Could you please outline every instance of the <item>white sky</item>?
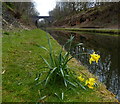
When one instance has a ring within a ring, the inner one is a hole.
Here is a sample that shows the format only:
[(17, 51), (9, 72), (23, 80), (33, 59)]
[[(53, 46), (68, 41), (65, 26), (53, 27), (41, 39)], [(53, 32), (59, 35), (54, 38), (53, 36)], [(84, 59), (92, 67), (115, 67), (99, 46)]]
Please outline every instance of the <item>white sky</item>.
[(54, 6), (55, 8), (56, 0), (33, 0), (34, 3), (35, 1), (35, 6), (37, 10), (40, 14), (42, 16), (48, 16), (49, 15), (49, 11), (52, 10), (53, 10)]

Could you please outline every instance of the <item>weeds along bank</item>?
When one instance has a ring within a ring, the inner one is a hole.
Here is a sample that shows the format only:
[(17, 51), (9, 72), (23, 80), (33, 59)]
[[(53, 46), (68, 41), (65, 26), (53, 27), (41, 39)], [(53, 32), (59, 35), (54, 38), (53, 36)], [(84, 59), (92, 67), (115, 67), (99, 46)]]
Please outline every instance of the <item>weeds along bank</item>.
[[(3, 102), (117, 102), (114, 95), (106, 89), (104, 85), (98, 82), (96, 77), (89, 73), (85, 67), (80, 65), (80, 63), (74, 59), (74, 58), (69, 61), (67, 65), (70, 67), (70, 72), (72, 72), (76, 76), (76, 80), (82, 80), (80, 81), (79, 81), (82, 86), (85, 87), (85, 90), (80, 86), (74, 82), (70, 79), (72, 76), (71, 74), (67, 74), (71, 76), (70, 77), (68, 81), (69, 81), (67, 87), (63, 84), (61, 84), (60, 77), (57, 77), (57, 82), (53, 83), (53, 76), (49, 79), (49, 75), (53, 73), (57, 68), (50, 68), (46, 67), (46, 63), (51, 63), (50, 59), (50, 55), (48, 51), (46, 51), (51, 46), (48, 44), (48, 40), (46, 36), (46, 32), (42, 30), (38, 29), (33, 29), (35, 30), (24, 30), (16, 32), (4, 32), (3, 35), (3, 71), (2, 75), (3, 87), (3, 95), (2, 93)], [(48, 34), (49, 40), (51, 42), (52, 50), (54, 51), (54, 55), (55, 59), (57, 59), (59, 55), (63, 61), (65, 58), (60, 56), (65, 55), (66, 51), (62, 50), (63, 52), (61, 55), (60, 52), (62, 47), (49, 35)], [(89, 78), (94, 78), (96, 83), (98, 84), (94, 88), (90, 88), (92, 85), (88, 79), (88, 84), (90, 84), (91, 86), (85, 85), (85, 83), (82, 79), (87, 80), (86, 78), (87, 77)], [(43, 82), (45, 78), (49, 81), (45, 87)], [(62, 69), (62, 71), (60, 70), (62, 76), (66, 75)], [(79, 77), (79, 75), (83, 74), (84, 72), (85, 76), (86, 76), (85, 78), (84, 75)], [(41, 55), (44, 59), (40, 58)], [(40, 47), (40, 46), (45, 46), (41, 48)], [(57, 61), (56, 61), (56, 66), (57, 64), (58, 66)], [(67, 77), (62, 77), (62, 78), (66, 78)]]

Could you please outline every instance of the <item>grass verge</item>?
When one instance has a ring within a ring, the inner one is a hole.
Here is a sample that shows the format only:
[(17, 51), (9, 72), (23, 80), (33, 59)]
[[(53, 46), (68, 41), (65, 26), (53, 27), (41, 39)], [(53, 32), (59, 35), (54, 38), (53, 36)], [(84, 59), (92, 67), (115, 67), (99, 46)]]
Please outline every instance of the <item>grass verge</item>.
[[(25, 30), (18, 32), (7, 32), (7, 34), (3, 34), (3, 50), (2, 48), (3, 55), (2, 59), (3, 63), (3, 69), (4, 73), (2, 75), (2, 81), (3, 85), (2, 92), (2, 98), (3, 102), (117, 102), (114, 95), (106, 89), (104, 85), (98, 82), (98, 87), (93, 90), (89, 89), (85, 90), (81, 89), (76, 89), (77, 93), (71, 89), (67, 89), (63, 86), (55, 85), (51, 85), (49, 84), (45, 89), (41, 90), (39, 90), (43, 87), (42, 85), (35, 82), (36, 75), (37, 73), (41, 73), (43, 71), (47, 71), (47, 69), (40, 68), (45, 66), (45, 64), (41, 58), (40, 59), (40, 55), (41, 55), (48, 60), (49, 60), (49, 58), (48, 53), (44, 50), (40, 48), (38, 48), (38, 44), (43, 46), (48, 47), (47, 39), (46, 36), (46, 32), (43, 31), (39, 29), (35, 29), (33, 30)], [(93, 75), (88, 72), (85, 67), (81, 66), (75, 59), (73, 59), (69, 62), (69, 66), (72, 68), (73, 66), (73, 70), (76, 70), (76, 74), (80, 74), (79, 70), (80, 71), (84, 72), (88, 77), (93, 77)], [(58, 41), (54, 40), (50, 35), (51, 44), (52, 42), (53, 49), (56, 54), (58, 53), (61, 47), (57, 42)], [(57, 92), (61, 97), (61, 91), (65, 92), (64, 95), (64, 100), (61, 101), (55, 94)], [(42, 80), (41, 78), (39, 81)]]
[(62, 30), (63, 31), (64, 30), (69, 31), (73, 32), (71, 31), (76, 32), (82, 32), (95, 33), (103, 33), (101, 35), (105, 33), (111, 35), (115, 36), (119, 36), (120, 32), (120, 30), (118, 29), (94, 29), (80, 28), (48, 28), (49, 31), (49, 29), (52, 30), (50, 29), (55, 30)]

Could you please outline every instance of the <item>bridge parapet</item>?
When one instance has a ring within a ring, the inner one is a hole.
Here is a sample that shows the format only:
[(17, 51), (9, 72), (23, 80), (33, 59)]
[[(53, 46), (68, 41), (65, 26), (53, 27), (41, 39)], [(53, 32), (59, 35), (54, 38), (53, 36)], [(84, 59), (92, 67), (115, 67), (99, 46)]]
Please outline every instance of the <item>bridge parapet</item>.
[(44, 18), (43, 19), (53, 18), (53, 16), (34, 16), (34, 18), (40, 19)]

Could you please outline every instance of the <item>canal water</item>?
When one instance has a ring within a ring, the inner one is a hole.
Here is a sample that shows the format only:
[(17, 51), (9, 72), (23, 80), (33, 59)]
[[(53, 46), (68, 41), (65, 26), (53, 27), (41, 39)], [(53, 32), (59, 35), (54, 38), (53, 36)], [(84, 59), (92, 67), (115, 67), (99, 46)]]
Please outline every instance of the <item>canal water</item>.
[[(108, 34), (103, 34), (103, 35), (99, 33), (89, 33), (71, 32), (53, 31), (49, 31), (52, 37), (58, 41), (60, 45), (64, 45), (68, 39), (69, 39), (71, 35), (74, 36), (73, 47), (71, 51), (71, 55), (72, 55), (85, 66), (87, 67), (90, 72), (97, 76), (98, 76), (99, 80), (100, 81), (106, 85), (107, 89), (116, 95), (116, 98), (120, 100), (120, 44), (120, 40), (118, 36), (112, 36)], [(91, 66), (89, 63), (89, 57), (91, 57), (87, 54), (75, 55), (77, 54), (84, 53), (88, 53), (90, 54), (94, 52), (94, 51), (101, 56), (99, 61), (98, 64), (94, 63), (93, 62)], [(76, 43), (77, 44), (79, 43), (82, 45), (74, 47)], [(66, 49), (67, 51), (67, 48)]]

